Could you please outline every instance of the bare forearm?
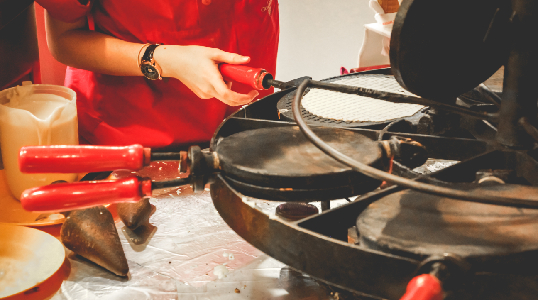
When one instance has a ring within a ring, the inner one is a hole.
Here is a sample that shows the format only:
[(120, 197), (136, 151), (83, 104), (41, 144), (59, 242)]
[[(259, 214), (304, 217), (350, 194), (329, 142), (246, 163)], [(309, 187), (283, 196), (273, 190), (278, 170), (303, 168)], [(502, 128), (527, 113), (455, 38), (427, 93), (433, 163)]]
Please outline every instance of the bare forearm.
[(62, 63), (76, 68), (83, 69), (105, 74), (123, 76), (143, 76), (138, 66), (138, 54), (143, 45), (124, 41), (104, 34), (82, 28), (65, 30), (62, 25), (52, 20), (48, 15), (47, 24), (48, 28), (47, 41), (52, 54), (56, 59)]
[[(145, 44), (128, 42), (120, 39), (86, 29), (86, 20), (81, 20), (75, 23), (67, 23), (54, 19), (47, 14), (47, 40), (49, 48), (56, 59), (66, 65), (99, 73), (120, 76), (143, 76), (138, 64), (140, 52)], [(164, 45), (156, 48), (153, 56), (162, 69), (162, 77), (172, 77), (181, 81), (198, 96), (203, 99), (216, 98), (227, 104), (235, 106), (245, 104), (253, 100), (259, 93), (254, 90), (247, 94), (239, 94), (231, 90), (229, 85), (225, 83), (218, 69), (218, 63), (228, 63), (237, 64), (248, 63), (251, 58), (217, 49), (199, 46)]]

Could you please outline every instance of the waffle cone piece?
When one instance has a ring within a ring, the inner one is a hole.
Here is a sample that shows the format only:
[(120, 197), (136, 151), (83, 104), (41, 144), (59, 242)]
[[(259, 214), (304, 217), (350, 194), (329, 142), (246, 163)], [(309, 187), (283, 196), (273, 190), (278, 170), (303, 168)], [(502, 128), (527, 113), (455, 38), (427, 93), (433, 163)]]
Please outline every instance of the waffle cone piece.
[(149, 198), (145, 198), (133, 203), (125, 202), (127, 203), (120, 203), (116, 204), (117, 211), (118, 215), (123, 222), (129, 229), (134, 230), (143, 224), (147, 223), (151, 214), (153, 213), (154, 207), (149, 203)]
[(103, 205), (82, 210), (72, 211), (67, 217), (61, 229), (61, 239), (66, 248), (112, 272), (119, 276), (127, 276), (129, 271), (127, 260), (120, 241), (112, 215)]
[(383, 9), (385, 13), (396, 13), (398, 10), (400, 5), (398, 0), (378, 0), (378, 2)]

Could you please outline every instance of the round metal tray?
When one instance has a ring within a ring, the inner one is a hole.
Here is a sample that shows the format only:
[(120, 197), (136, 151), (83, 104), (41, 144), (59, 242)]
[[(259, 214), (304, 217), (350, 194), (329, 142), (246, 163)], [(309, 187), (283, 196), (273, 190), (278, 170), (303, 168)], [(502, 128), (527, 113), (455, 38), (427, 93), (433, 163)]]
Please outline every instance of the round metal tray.
[[(215, 150), (223, 173), (237, 189), (249, 195), (269, 200), (299, 201), (316, 200), (328, 200), (335, 196), (348, 197), (370, 191), (378, 187), (380, 182), (353, 170), (329, 157), (309, 142), (295, 126), (288, 126), (275, 128), (265, 128), (243, 131), (224, 138), (218, 143)], [(381, 149), (377, 142), (361, 134), (340, 128), (317, 128), (316, 131), (322, 139), (349, 156), (359, 160), (368, 165), (382, 169), (385, 165)]]

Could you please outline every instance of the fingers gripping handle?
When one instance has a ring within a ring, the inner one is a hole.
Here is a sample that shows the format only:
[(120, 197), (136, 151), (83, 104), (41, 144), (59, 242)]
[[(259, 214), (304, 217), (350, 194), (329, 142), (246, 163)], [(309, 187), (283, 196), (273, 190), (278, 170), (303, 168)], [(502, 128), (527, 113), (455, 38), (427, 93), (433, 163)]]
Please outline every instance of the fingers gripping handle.
[(136, 177), (132, 177), (111, 181), (101, 181), (51, 184), (51, 185), (29, 189), (23, 192), (20, 201), (22, 206), (25, 210), (39, 212), (50, 212), (65, 211), (121, 202), (135, 202), (146, 196), (151, 196), (151, 180), (147, 179), (139, 179)]
[(219, 69), (224, 79), (235, 81), (248, 85), (256, 90), (266, 90), (270, 86), (264, 87), (263, 82), (265, 77), (268, 76), (272, 77), (273, 76), (263, 69), (259, 68), (254, 68), (242, 65), (220, 64)]
[(412, 279), (407, 286), (406, 293), (400, 300), (443, 300), (443, 292), (440, 281), (436, 277), (429, 274), (423, 274)]
[(122, 147), (108, 146), (92, 146), (70, 145), (64, 145), (60, 146), (30, 146), (22, 147), (19, 153), (19, 167), (22, 173), (72, 173), (95, 172), (109, 171), (119, 169), (138, 170), (145, 166), (149, 165), (150, 161), (151, 150), (140, 145), (134, 145)]

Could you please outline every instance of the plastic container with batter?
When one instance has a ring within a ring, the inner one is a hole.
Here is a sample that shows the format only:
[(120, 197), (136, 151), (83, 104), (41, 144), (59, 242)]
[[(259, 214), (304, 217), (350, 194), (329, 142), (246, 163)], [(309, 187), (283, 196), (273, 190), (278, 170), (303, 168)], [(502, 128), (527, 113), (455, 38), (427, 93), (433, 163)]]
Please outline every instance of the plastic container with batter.
[(39, 84), (23, 83), (23, 85), (0, 91), (0, 146), (7, 182), (13, 196), (18, 199), (24, 190), (33, 187), (46, 185), (59, 180), (73, 182), (78, 174), (24, 174), (19, 171), (18, 160), (19, 151), (21, 147), (31, 145), (73, 145), (78, 144), (78, 133), (76, 109), (76, 93), (72, 90), (62, 86)]

